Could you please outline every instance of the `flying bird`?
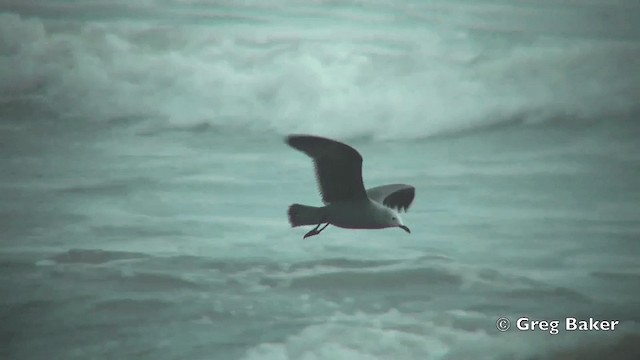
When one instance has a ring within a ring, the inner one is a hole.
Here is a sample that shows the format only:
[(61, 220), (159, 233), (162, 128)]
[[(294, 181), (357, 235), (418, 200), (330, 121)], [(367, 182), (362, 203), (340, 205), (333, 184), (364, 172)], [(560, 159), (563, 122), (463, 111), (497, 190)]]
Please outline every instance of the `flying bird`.
[(305, 238), (319, 234), (330, 224), (338, 227), (350, 229), (378, 229), (398, 227), (410, 234), (410, 230), (401, 220), (399, 212), (408, 210), (415, 196), (415, 188), (409, 185), (401, 184), (386, 185), (365, 189), (362, 177), (362, 156), (352, 147), (343, 143), (326, 138), (308, 135), (291, 135), (286, 138), (287, 144), (312, 158), (315, 166), (315, 172), (324, 206), (319, 207), (297, 204), (290, 205), (288, 209), (288, 218), (292, 227), (315, 225), (315, 227), (304, 235)]

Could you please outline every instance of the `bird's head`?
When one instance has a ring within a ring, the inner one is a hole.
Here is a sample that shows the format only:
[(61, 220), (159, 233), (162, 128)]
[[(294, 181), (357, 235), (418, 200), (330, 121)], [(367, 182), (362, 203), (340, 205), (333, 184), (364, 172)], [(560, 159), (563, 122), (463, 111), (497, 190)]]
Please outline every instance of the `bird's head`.
[(388, 208), (385, 208), (384, 219), (385, 224), (389, 227), (398, 227), (402, 229), (408, 233), (411, 233), (410, 229), (405, 225), (403, 223), (401, 218), (397, 212), (392, 209)]

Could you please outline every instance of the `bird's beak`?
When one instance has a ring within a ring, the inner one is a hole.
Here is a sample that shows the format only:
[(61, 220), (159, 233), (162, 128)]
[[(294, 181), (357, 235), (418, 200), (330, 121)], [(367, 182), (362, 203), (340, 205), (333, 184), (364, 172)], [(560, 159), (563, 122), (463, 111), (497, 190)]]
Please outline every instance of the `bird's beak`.
[(411, 233), (410, 229), (407, 226), (403, 225), (398, 225), (398, 227), (399, 227), (408, 233)]

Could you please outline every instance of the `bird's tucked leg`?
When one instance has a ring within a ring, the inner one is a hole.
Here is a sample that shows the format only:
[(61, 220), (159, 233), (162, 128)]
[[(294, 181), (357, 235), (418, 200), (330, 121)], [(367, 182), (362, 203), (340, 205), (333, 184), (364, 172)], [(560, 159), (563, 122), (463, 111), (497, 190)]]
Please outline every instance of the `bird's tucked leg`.
[(324, 230), (329, 224), (330, 223), (326, 223), (321, 229), (320, 227), (324, 221), (324, 219), (320, 219), (322, 220), (317, 224), (315, 228), (311, 230), (307, 233), (304, 235), (303, 239), (305, 239), (308, 237), (320, 234), (320, 232)]

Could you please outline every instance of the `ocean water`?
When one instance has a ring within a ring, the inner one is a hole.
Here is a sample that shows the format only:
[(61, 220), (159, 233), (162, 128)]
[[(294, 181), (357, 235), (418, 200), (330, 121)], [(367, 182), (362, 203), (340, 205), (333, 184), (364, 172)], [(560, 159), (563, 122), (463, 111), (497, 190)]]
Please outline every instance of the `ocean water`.
[[(636, 0), (393, 1), (196, 0), (94, 1), (0, 1), (0, 359), (301, 359), (421, 359), (640, 359), (640, 5)], [(303, 240), (304, 228), (290, 229), (285, 212), (290, 203), (321, 205), (310, 160), (282, 142), (289, 133), (310, 133), (344, 140), (363, 153), (366, 186), (402, 182), (417, 186), (416, 201), (403, 218), (413, 234), (396, 229), (357, 231), (328, 227), (321, 235)], [(615, 331), (565, 331), (565, 317), (620, 321)], [(559, 332), (516, 330), (516, 319), (561, 320)], [(511, 329), (501, 333), (495, 326), (499, 317), (511, 318)]]

